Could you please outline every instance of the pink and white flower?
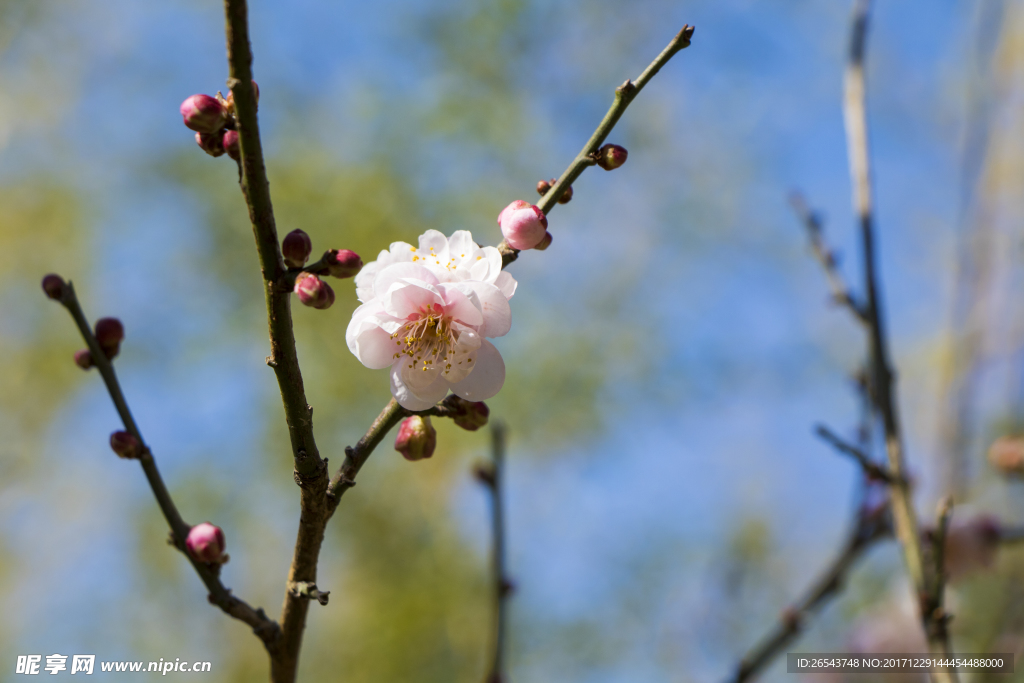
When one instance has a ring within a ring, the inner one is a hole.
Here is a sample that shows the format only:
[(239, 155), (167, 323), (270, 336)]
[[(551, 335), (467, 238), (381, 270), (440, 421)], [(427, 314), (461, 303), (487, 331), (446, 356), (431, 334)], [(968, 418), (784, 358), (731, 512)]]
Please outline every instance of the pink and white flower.
[(370, 369), (390, 368), (392, 394), (405, 409), (426, 410), (444, 398), (450, 389), (458, 396), (473, 402), (493, 397), (502, 387), (505, 375), (504, 363), (498, 350), (486, 339), (504, 336), (510, 330), (511, 314), (508, 301), (516, 290), (517, 280), (502, 270), (502, 257), (495, 247), (477, 247), (469, 231), (455, 231), (450, 238), (433, 229), (420, 236), (418, 248), (404, 242), (394, 242), (372, 262), (365, 265), (355, 279), (357, 295), (363, 304), (355, 310), (345, 336), (351, 352)]

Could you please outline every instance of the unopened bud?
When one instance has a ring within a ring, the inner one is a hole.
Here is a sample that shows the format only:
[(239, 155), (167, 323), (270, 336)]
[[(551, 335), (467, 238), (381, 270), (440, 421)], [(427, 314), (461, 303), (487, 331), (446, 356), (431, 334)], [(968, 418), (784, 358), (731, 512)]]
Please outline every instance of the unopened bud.
[(103, 318), (96, 322), (94, 333), (98, 343), (108, 359), (112, 359), (118, 354), (121, 341), (124, 339), (124, 329), (122, 324), (117, 318)]
[(550, 232), (546, 232), (544, 238), (534, 248), (541, 251), (545, 250), (549, 247), (553, 240), (553, 238)]
[(222, 156), (225, 152), (223, 141), (223, 137), (220, 132), (212, 133), (197, 133), (195, 137), (198, 145), (204, 152), (213, 157), (217, 157)]
[(432, 426), (429, 416), (411, 416), (402, 422), (395, 441), (395, 449), (403, 455), (409, 462), (429, 458), (433, 455), (436, 445), (436, 431)]
[(319, 309), (329, 308), (334, 302), (335, 296), (331, 287), (318, 276), (310, 273), (302, 273), (297, 279), (293, 290), (302, 304), (308, 306)]
[(554, 181), (549, 181), (541, 180), (536, 184), (536, 189), (539, 195), (544, 196), (551, 188), (555, 184)]
[(991, 465), (1000, 472), (1007, 475), (1024, 475), (1024, 436), (1003, 436), (996, 440), (990, 447), (988, 453), (988, 458)]
[(611, 171), (620, 167), (626, 162), (628, 154), (626, 149), (618, 145), (611, 144), (607, 144), (597, 151), (597, 162), (600, 167), (607, 171)]
[(127, 431), (116, 431), (110, 435), (110, 445), (112, 450), (121, 458), (130, 459), (138, 458), (141, 451), (141, 445), (138, 439)]
[(352, 277), (359, 273), (362, 268), (363, 264), (359, 255), (352, 251), (347, 249), (338, 250), (332, 249), (325, 254), (324, 261), (328, 264), (329, 274), (334, 277), (342, 279)]
[(496, 483), (495, 472), (495, 468), (493, 464), (488, 462), (481, 462), (474, 465), (472, 472), (475, 479), (485, 486), (494, 487)]
[(201, 133), (215, 133), (223, 127), (226, 121), (227, 113), (223, 105), (215, 98), (202, 94), (197, 94), (188, 98), (181, 104), (180, 111), (183, 117), (184, 123), (188, 128)]
[(220, 528), (207, 522), (193, 526), (189, 532), (185, 543), (187, 551), (197, 561), (209, 564), (225, 564), (228, 560), (228, 556), (224, 552), (226, 546), (223, 532)]
[(489, 407), (483, 402), (472, 402), (458, 397), (454, 403), (455, 413), (453, 416), (453, 422), (458, 426), (469, 431), (474, 431), (487, 424), (489, 415)]
[(570, 184), (564, 191), (558, 200), (558, 204), (565, 204), (569, 203), (572, 199), (573, 195), (573, 189)]
[(60, 300), (64, 294), (65, 282), (61, 277), (55, 274), (47, 274), (42, 281), (42, 287), (47, 296), (54, 300)]
[(228, 156), (236, 161), (240, 160), (240, 149), (238, 132), (234, 130), (228, 130), (223, 133), (222, 141), (223, 147)]
[(296, 268), (300, 268), (307, 262), (312, 250), (312, 245), (311, 240), (307, 233), (300, 229), (296, 229), (287, 234), (282, 242), (282, 252), (285, 262), (289, 267)]
[(526, 250), (534, 247), (543, 240), (547, 226), (547, 219), (543, 212), (536, 206), (522, 200), (516, 200), (506, 207), (498, 216), (498, 223), (505, 239), (509, 245), (518, 250)]
[(76, 351), (74, 355), (74, 363), (84, 370), (87, 370), (95, 365), (94, 364), (91, 353), (88, 349), (81, 349), (83, 350)]

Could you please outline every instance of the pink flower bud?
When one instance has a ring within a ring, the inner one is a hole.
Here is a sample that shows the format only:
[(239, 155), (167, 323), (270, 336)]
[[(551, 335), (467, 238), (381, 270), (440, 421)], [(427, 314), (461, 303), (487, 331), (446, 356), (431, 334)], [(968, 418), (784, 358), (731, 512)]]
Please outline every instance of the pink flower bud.
[(221, 129), (226, 121), (227, 113), (222, 104), (212, 97), (202, 94), (197, 94), (186, 99), (182, 104), (180, 109), (185, 125), (192, 130), (202, 133), (214, 133)]
[(240, 152), (238, 131), (232, 130), (228, 130), (223, 133), (222, 141), (223, 147), (228, 156), (236, 161), (240, 160)]
[(505, 238), (509, 245), (518, 250), (526, 250), (534, 247), (543, 240), (547, 226), (547, 219), (543, 212), (536, 206), (522, 200), (516, 200), (506, 207), (498, 216), (498, 223)]
[(1003, 474), (1008, 475), (1024, 475), (1024, 436), (1003, 436), (996, 440), (990, 447), (988, 453), (988, 458), (991, 465)]
[(312, 250), (312, 243), (307, 233), (300, 229), (296, 229), (287, 234), (282, 242), (282, 252), (286, 265), (292, 268), (300, 268), (307, 262)]
[(541, 251), (545, 250), (549, 247), (552, 242), (553, 238), (550, 232), (546, 232), (544, 238), (534, 248)]
[(469, 431), (474, 431), (487, 424), (489, 415), (489, 407), (483, 402), (471, 402), (458, 397), (454, 405), (456, 409), (456, 413), (453, 417), (454, 423), (458, 426)]
[(342, 279), (352, 277), (359, 273), (363, 265), (362, 261), (358, 254), (350, 250), (344, 249), (340, 250), (332, 249), (325, 254), (324, 260), (328, 263), (329, 273), (331, 276)]
[(94, 333), (98, 342), (108, 359), (112, 359), (118, 354), (120, 343), (124, 338), (124, 329), (122, 324), (117, 318), (103, 318), (96, 322)]
[(304, 305), (319, 309), (329, 308), (334, 302), (335, 296), (331, 287), (318, 276), (310, 273), (303, 273), (296, 279), (294, 290), (300, 301)]
[(607, 171), (613, 170), (619, 168), (626, 162), (628, 154), (627, 150), (620, 146), (612, 144), (605, 144), (597, 153), (597, 162), (600, 167)]
[(65, 283), (61, 277), (55, 274), (47, 274), (42, 281), (42, 287), (47, 296), (54, 300), (58, 300), (62, 298), (64, 291)]
[(87, 370), (95, 365), (94, 364), (90, 351), (87, 349), (81, 349), (83, 350), (76, 351), (74, 355), (74, 363), (84, 370)]
[(196, 141), (199, 147), (210, 156), (215, 157), (222, 156), (225, 152), (222, 135), (219, 131), (215, 133), (196, 133)]
[(225, 564), (228, 560), (228, 555), (224, 554), (225, 544), (224, 534), (220, 528), (205, 521), (191, 528), (185, 543), (187, 551), (195, 560), (209, 564)]
[(395, 449), (403, 455), (409, 462), (429, 458), (433, 455), (436, 445), (436, 432), (432, 425), (429, 417), (417, 416), (412, 416), (402, 421), (395, 443)]
[(127, 431), (117, 431), (111, 434), (110, 441), (111, 448), (119, 457), (127, 459), (139, 458), (141, 450), (141, 445), (138, 439)]

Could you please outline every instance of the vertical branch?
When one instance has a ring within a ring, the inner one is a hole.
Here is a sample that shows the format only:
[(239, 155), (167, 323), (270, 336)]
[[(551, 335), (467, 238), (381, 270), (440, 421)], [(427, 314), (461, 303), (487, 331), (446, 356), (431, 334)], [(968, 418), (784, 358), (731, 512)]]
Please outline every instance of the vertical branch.
[[(925, 594), (927, 587), (920, 532), (905, 472), (904, 453), (888, 346), (880, 305), (873, 223), (873, 211), (865, 97), (864, 62), (870, 0), (855, 0), (853, 13), (849, 60), (845, 75), (844, 112), (854, 207), (860, 227), (863, 253), (865, 304), (868, 326), (871, 388), (877, 410), (882, 419), (889, 469), (895, 480), (890, 488), (895, 531), (903, 551), (904, 561), (919, 600)], [(932, 652), (942, 654), (948, 653), (948, 644), (935, 636), (934, 618), (919, 601), (922, 621)], [(955, 673), (941, 672), (932, 675), (935, 680), (942, 682), (955, 680)]]
[(477, 478), (485, 485), (490, 493), (492, 514), (492, 601), (493, 607), (491, 645), (486, 683), (502, 683), (506, 680), (504, 676), (507, 633), (507, 601), (512, 592), (513, 586), (506, 573), (506, 540), (504, 515), (503, 485), (506, 438), (505, 427), (499, 421), (491, 425), (492, 439), (492, 462), (486, 466), (479, 466), (476, 471)]

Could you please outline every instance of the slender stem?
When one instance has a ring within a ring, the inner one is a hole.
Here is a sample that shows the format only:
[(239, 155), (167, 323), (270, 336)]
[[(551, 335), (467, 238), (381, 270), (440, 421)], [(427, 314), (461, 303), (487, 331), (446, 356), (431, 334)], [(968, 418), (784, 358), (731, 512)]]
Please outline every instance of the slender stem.
[(267, 617), (262, 608), (254, 608), (235, 596), (222, 584), (216, 571), (206, 564), (197, 561), (188, 554), (185, 547), (185, 541), (191, 528), (181, 517), (162, 479), (151, 450), (145, 441), (138, 426), (133, 417), (116, 375), (113, 365), (101, 348), (87, 320), (78, 300), (72, 283), (68, 282), (64, 285), (60, 302), (70, 313), (89, 349), (92, 360), (102, 377), (111, 398), (127, 432), (137, 439), (140, 445), (139, 461), (159, 506), (170, 528), (173, 545), (184, 553), (208, 590), (210, 602), (216, 605), (229, 615), (249, 625), (269, 650), (276, 642), (280, 634), (279, 625)]
[(356, 476), (377, 445), (381, 442), (388, 431), (400, 421), (412, 413), (401, 407), (393, 397), (372, 424), (368, 431), (354, 446), (345, 448), (346, 457), (342, 466), (331, 481), (326, 494), (328, 501), (329, 514), (333, 514), (346, 490), (354, 486)]
[[(675, 54), (690, 45), (694, 27), (686, 25), (635, 81), (628, 80), (616, 89), (613, 103), (596, 129), (581, 151), (537, 205), (547, 215), (557, 204), (558, 200), (587, 167), (595, 165), (594, 155), (605, 140), (632, 101), (646, 85)], [(519, 252), (502, 241), (498, 248), (503, 258), (503, 267), (516, 260)]]
[(507, 602), (512, 590), (512, 585), (506, 573), (506, 540), (504, 516), (504, 501), (503, 490), (505, 446), (505, 427), (500, 423), (496, 423), (491, 426), (492, 438), (492, 465), (489, 477), (484, 480), (491, 495), (492, 523), (492, 549), (493, 623), (492, 646), (487, 683), (500, 683), (504, 682), (505, 659), (507, 636)]
[[(913, 585), (916, 599), (925, 594), (926, 580), (920, 531), (913, 505), (910, 487), (904, 472), (904, 454), (894, 385), (883, 319), (880, 309), (873, 226), (871, 180), (865, 96), (864, 61), (870, 0), (855, 0), (853, 13), (849, 59), (845, 76), (844, 112), (854, 207), (860, 224), (864, 266), (865, 312), (868, 318), (872, 387), (877, 409), (882, 419), (890, 471), (896, 482), (890, 487), (896, 535), (901, 544), (905, 563)], [(931, 652), (938, 654), (948, 654), (948, 643), (935, 637), (937, 630), (930, 625), (935, 619), (922, 606), (921, 617)], [(955, 672), (939, 672), (931, 675), (937, 683), (946, 683), (957, 680)]]
[(841, 453), (852, 457), (861, 467), (864, 473), (869, 479), (885, 482), (891, 484), (895, 482), (891, 474), (885, 467), (874, 462), (860, 449), (848, 443), (839, 437), (824, 425), (817, 425), (816, 434), (835, 448)]
[(890, 529), (881, 511), (871, 515), (859, 515), (857, 524), (838, 554), (813, 583), (804, 595), (782, 613), (780, 620), (770, 632), (742, 658), (733, 677), (729, 678), (729, 683), (743, 683), (757, 676), (769, 662), (785, 650), (790, 643), (802, 632), (808, 618), (823, 604), (839, 592), (853, 567), (875, 542), (889, 535)]

